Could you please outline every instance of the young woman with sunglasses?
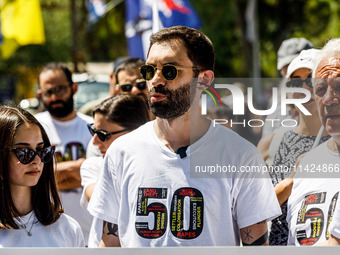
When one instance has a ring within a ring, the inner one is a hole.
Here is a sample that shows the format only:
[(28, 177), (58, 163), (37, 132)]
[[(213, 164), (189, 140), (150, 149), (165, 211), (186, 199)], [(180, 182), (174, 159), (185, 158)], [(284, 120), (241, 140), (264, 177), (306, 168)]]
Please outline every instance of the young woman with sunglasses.
[[(94, 124), (88, 124), (89, 131), (94, 137), (93, 144), (97, 146), (102, 154), (102, 157), (91, 157), (86, 159), (81, 166), (81, 172), (83, 191), (81, 199), (81, 205), (86, 208), (92, 194), (106, 151), (111, 144), (113, 142), (119, 137), (135, 129), (149, 121), (148, 111), (145, 102), (140, 97), (133, 95), (117, 95), (105, 100), (93, 109)], [(101, 238), (103, 222), (94, 217), (91, 228), (88, 245), (90, 247), (98, 247)]]
[(0, 131), (1, 135), (0, 140), (0, 247), (84, 247), (84, 238), (79, 224), (72, 218), (64, 214), (61, 205), (56, 186), (54, 173), (53, 158), (55, 147), (51, 145), (46, 133), (40, 123), (28, 112), (19, 108), (8, 106), (0, 106)]
[[(269, 245), (287, 245), (288, 235), (288, 222), (286, 221), (287, 211), (287, 201), (292, 191), (294, 173), (292, 170), (297, 161), (299, 156), (312, 149), (321, 125), (314, 98), (311, 75), (314, 64), (313, 61), (319, 51), (315, 49), (301, 51), (300, 55), (293, 60), (288, 67), (287, 74), (287, 80), (286, 87), (301, 88), (311, 91), (311, 99), (303, 105), (312, 114), (309, 116), (305, 115), (297, 108), (299, 119), (298, 125), (294, 128), (288, 131), (283, 130), (282, 134), (270, 135), (262, 139), (259, 143), (258, 147), (264, 157), (265, 161), (269, 150), (272, 149), (271, 144), (274, 141), (279, 143), (278, 150), (275, 152), (272, 165), (276, 170), (280, 167), (284, 167), (290, 171), (276, 171), (271, 172), (272, 181), (275, 187), (275, 191), (281, 206), (282, 215), (272, 220), (271, 231), (269, 237)], [(302, 98), (306, 95), (302, 93), (293, 93), (289, 95), (293, 98)], [(319, 143), (324, 142), (330, 138), (325, 131)]]

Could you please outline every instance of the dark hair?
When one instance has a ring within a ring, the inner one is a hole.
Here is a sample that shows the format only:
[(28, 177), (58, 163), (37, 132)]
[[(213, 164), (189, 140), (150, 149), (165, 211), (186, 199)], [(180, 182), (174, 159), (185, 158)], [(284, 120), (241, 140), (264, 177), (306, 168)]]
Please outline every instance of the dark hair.
[(198, 30), (191, 28), (183, 26), (172, 26), (174, 27), (164, 28), (156, 33), (152, 34), (150, 38), (150, 43), (149, 52), (153, 44), (158, 43), (168, 42), (170, 45), (174, 41), (179, 41), (183, 43), (187, 50), (188, 58), (192, 61), (194, 66), (202, 68), (204, 70), (214, 70), (215, 61), (214, 50), (213, 45), (210, 39), (204, 34)]
[(41, 73), (42, 73), (49, 70), (62, 70), (65, 75), (67, 80), (70, 84), (70, 87), (73, 83), (72, 77), (72, 73), (70, 70), (67, 66), (66, 64), (59, 62), (51, 62), (47, 64), (46, 64), (41, 70), (38, 76), (38, 84), (40, 88), (40, 77)]
[(125, 70), (129, 71), (130, 70), (137, 69), (143, 65), (145, 64), (145, 60), (144, 60), (140, 58), (127, 58), (116, 67), (114, 73), (116, 80), (117, 84), (119, 84), (118, 75), (119, 72)]
[(133, 130), (144, 124), (149, 120), (149, 116), (146, 103), (139, 96), (133, 95), (120, 94), (113, 97), (107, 99), (98, 105), (93, 109), (93, 117), (97, 113), (101, 113), (110, 122), (112, 122), (130, 130)]
[[(0, 228), (19, 228), (13, 219), (14, 218), (20, 216), (18, 211), (14, 204), (10, 189), (9, 178), (9, 167), (10, 149), (13, 143), (14, 137), (19, 126), (26, 123), (36, 125), (40, 128), (44, 144), (46, 147), (51, 145), (46, 132), (36, 118), (27, 111), (18, 107), (6, 106), (0, 106), (0, 180)], [(41, 224), (45, 225), (49, 225), (58, 220), (62, 211), (61, 204), (56, 185), (54, 173), (53, 159), (49, 162), (44, 164), (43, 170), (40, 178), (37, 184), (31, 188), (32, 192), (32, 204), (35, 215)]]

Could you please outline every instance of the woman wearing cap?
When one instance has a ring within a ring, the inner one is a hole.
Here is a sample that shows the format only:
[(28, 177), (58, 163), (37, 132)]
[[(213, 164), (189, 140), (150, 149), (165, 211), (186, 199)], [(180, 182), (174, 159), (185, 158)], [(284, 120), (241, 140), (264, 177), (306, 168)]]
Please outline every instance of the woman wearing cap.
[[(266, 160), (268, 156), (268, 152), (273, 141), (277, 139), (276, 136), (280, 136), (281, 141), (273, 159), (272, 165), (275, 170), (270, 173), (282, 211), (282, 215), (272, 220), (271, 231), (269, 237), (269, 245), (287, 245), (288, 235), (288, 224), (286, 220), (287, 210), (287, 201), (292, 191), (294, 173), (292, 171), (297, 161), (299, 156), (308, 151), (312, 148), (321, 125), (314, 99), (311, 76), (314, 63), (313, 61), (319, 50), (313, 49), (301, 51), (300, 55), (293, 60), (288, 67), (287, 74), (287, 82), (285, 86), (295, 88), (303, 88), (310, 91), (311, 95), (311, 99), (303, 105), (312, 115), (305, 115), (297, 108), (299, 119), (298, 125), (293, 129), (284, 132), (281, 136), (278, 134), (273, 134), (266, 137), (262, 138), (258, 145), (259, 149)], [(302, 93), (293, 93), (289, 96), (293, 98), (302, 98), (306, 95)], [(330, 138), (325, 131), (319, 143), (322, 143)], [(290, 171), (280, 171), (283, 167)]]

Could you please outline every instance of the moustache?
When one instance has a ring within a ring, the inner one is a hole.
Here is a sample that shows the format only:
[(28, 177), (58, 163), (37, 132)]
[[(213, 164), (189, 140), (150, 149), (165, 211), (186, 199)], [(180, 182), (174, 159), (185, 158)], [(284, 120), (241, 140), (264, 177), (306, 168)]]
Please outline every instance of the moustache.
[(168, 89), (161, 86), (157, 87), (152, 88), (149, 92), (148, 91), (149, 95), (156, 93), (161, 94), (162, 94), (166, 96), (172, 93), (171, 92), (169, 89)]
[(50, 106), (52, 106), (56, 104), (60, 104), (64, 105), (65, 103), (65, 102), (61, 100), (57, 100), (55, 101), (50, 103)]

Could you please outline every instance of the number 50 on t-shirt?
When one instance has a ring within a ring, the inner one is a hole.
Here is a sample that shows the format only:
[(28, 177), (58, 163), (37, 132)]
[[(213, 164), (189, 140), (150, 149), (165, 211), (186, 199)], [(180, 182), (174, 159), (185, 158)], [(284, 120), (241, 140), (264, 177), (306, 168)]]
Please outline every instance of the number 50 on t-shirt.
[[(319, 193), (314, 193), (306, 196), (302, 202), (301, 207), (298, 213), (296, 225), (302, 225), (307, 224), (307, 220), (310, 220), (310, 226), (311, 232), (309, 236), (307, 236), (307, 231), (304, 229), (296, 231), (296, 237), (300, 245), (314, 245), (320, 238), (323, 232), (325, 220), (325, 215), (322, 209), (317, 206), (320, 204), (325, 204), (327, 192), (321, 192)], [(325, 240), (329, 239), (329, 235), (328, 228), (333, 216), (339, 193), (338, 191), (332, 198), (330, 202), (327, 218), (327, 224), (325, 234)], [(308, 206), (314, 206), (308, 210), (307, 209)]]
[[(189, 187), (185, 187), (177, 189), (172, 196), (171, 207), (169, 212), (165, 204), (158, 202), (148, 202), (149, 199), (163, 201), (168, 198), (168, 188), (146, 188), (138, 188), (138, 192), (136, 214), (137, 218), (135, 226), (138, 235), (144, 238), (153, 239), (159, 238), (164, 235), (169, 224), (172, 234), (176, 237), (182, 239), (192, 239), (198, 237), (201, 233), (203, 229), (204, 209), (204, 202), (202, 193), (197, 189)], [(138, 216), (149, 216), (150, 212), (154, 214), (154, 225), (151, 230), (148, 222), (138, 221)], [(184, 215), (185, 199), (187, 196), (189, 200), (189, 215)], [(189, 220), (189, 227), (184, 230), (184, 217)]]

